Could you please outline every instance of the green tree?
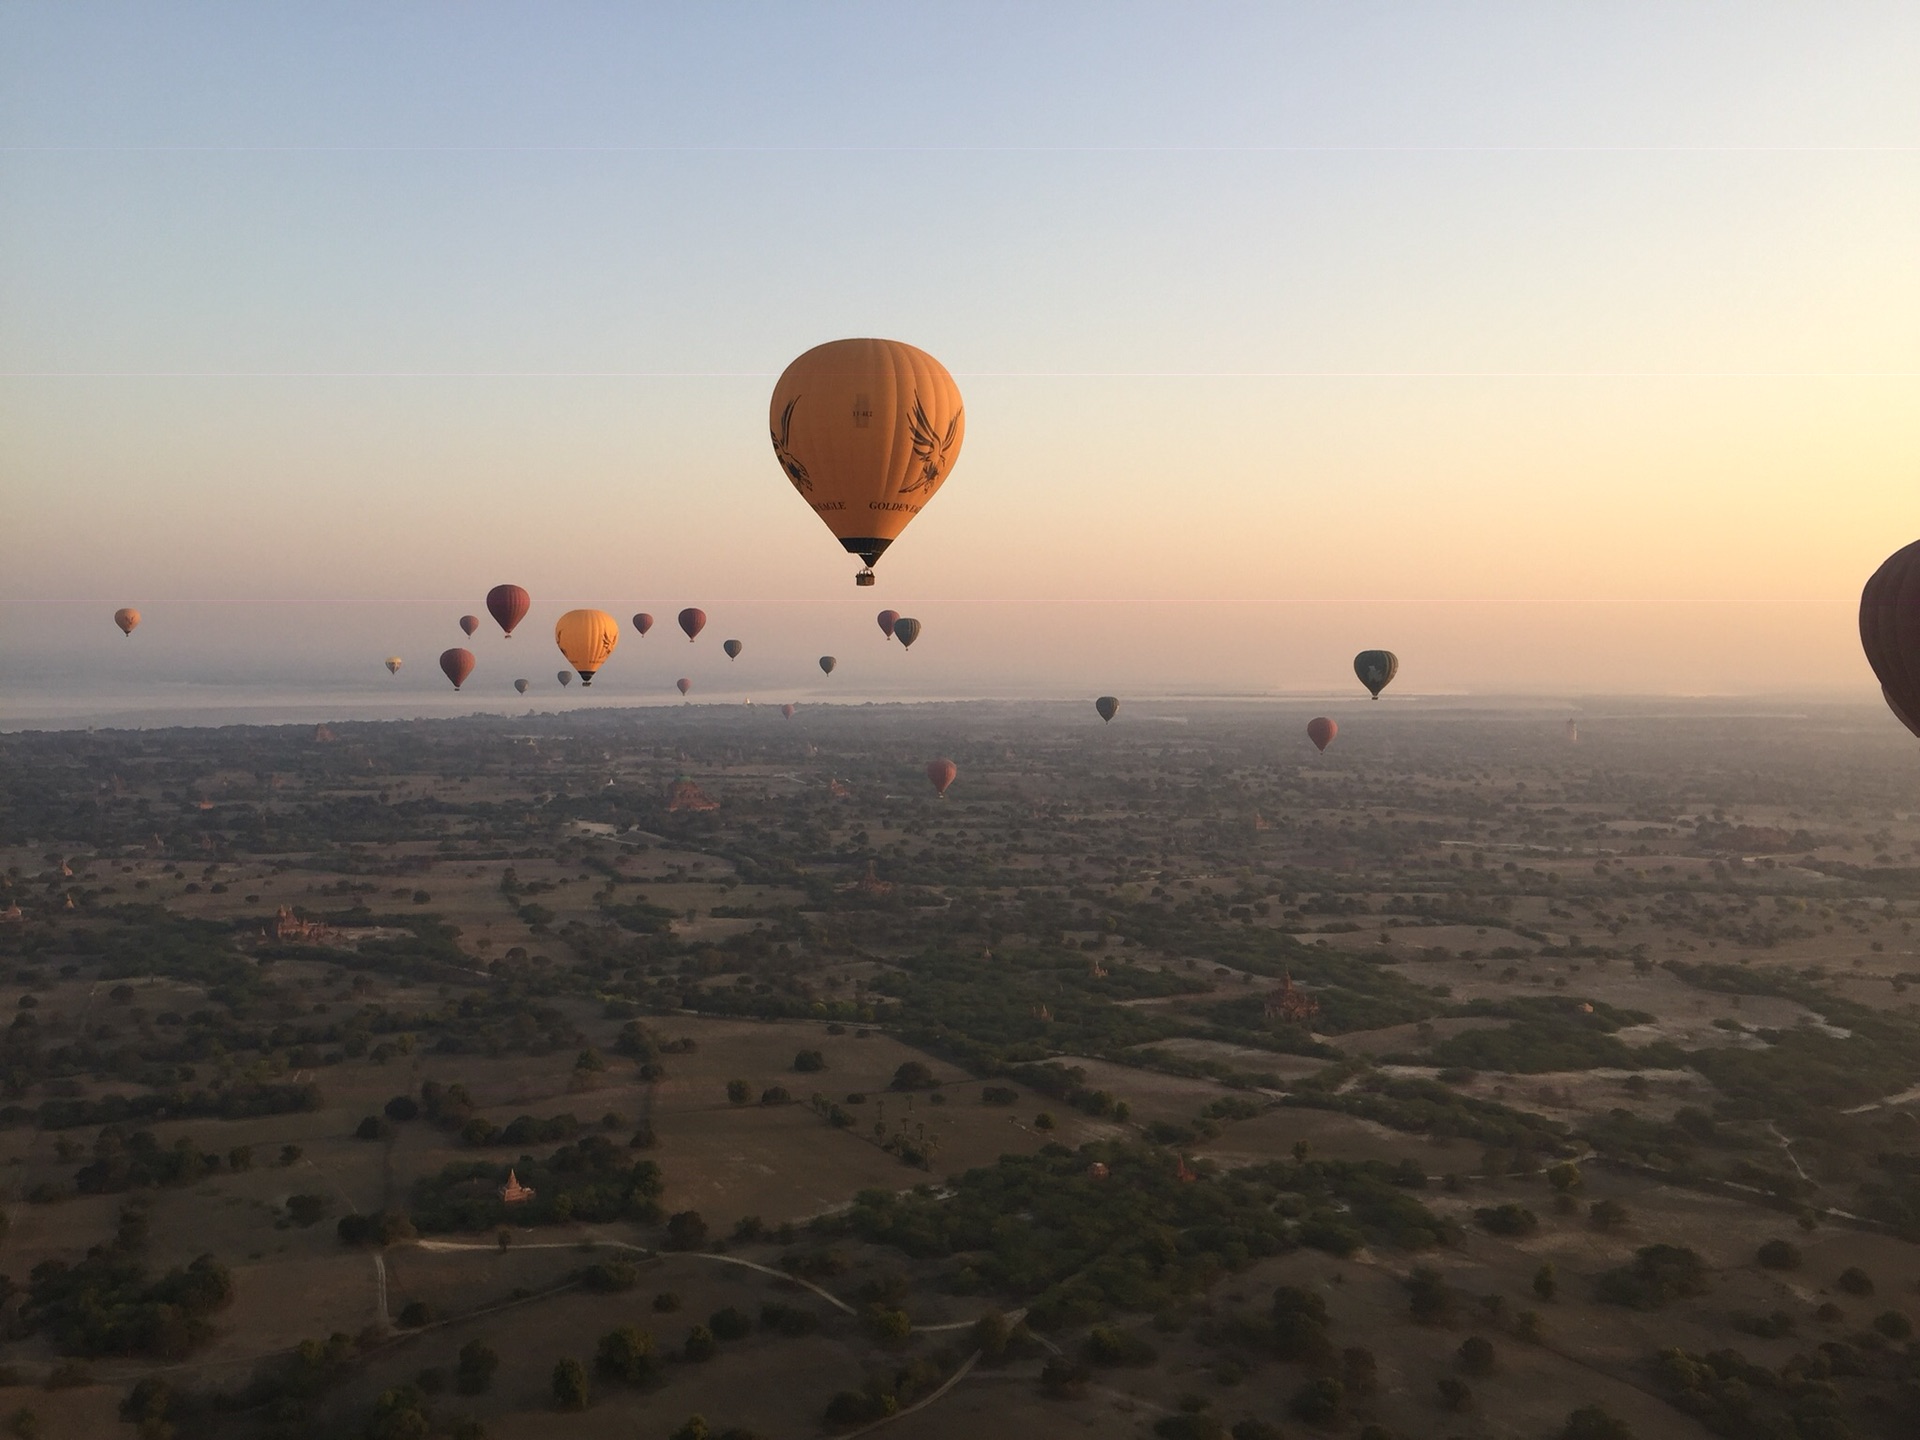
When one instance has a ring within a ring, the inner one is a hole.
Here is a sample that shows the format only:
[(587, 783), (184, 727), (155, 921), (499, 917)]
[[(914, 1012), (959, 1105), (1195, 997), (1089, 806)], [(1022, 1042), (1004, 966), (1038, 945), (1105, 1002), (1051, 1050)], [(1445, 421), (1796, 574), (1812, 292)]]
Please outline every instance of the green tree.
[(459, 1352), (456, 1367), (456, 1387), (460, 1393), (471, 1395), (483, 1393), (489, 1389), (500, 1366), (500, 1357), (494, 1349), (478, 1337), (465, 1343)]
[(1555, 1268), (1551, 1262), (1543, 1263), (1536, 1271), (1532, 1281), (1532, 1290), (1538, 1298), (1544, 1301), (1552, 1301), (1557, 1293), (1557, 1277)]
[(583, 1411), (588, 1407), (590, 1394), (587, 1368), (578, 1360), (567, 1356), (555, 1364), (551, 1377), (551, 1389), (556, 1402), (561, 1409), (569, 1411)]
[(746, 1105), (753, 1100), (753, 1089), (747, 1081), (740, 1079), (734, 1079), (727, 1082), (726, 1093), (728, 1101), (735, 1105)]

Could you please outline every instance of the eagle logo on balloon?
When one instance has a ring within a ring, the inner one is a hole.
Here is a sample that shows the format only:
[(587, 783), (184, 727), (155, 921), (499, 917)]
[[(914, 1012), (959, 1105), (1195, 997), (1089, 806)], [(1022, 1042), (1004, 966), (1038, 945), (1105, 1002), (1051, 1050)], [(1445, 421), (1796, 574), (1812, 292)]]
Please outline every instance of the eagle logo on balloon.
[[(950, 461), (950, 454), (958, 435), (963, 411), (957, 411), (943, 434), (938, 431), (916, 393), (909, 421), (913, 460), (918, 467), (918, 474), (899, 488), (902, 495), (938, 487)], [(790, 449), (792, 419), (800, 397), (796, 396), (783, 410), (778, 430), (770, 430), (770, 436), (777, 459), (797, 490), (804, 494), (812, 493), (813, 483), (807, 467)]]

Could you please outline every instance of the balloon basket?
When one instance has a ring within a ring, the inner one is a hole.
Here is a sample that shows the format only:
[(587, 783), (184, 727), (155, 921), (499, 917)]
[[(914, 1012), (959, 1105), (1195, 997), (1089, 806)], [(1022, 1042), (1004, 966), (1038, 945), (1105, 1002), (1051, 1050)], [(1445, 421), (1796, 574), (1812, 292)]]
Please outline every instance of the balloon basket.
[(870, 587), (876, 584), (875, 575), (871, 568), (864, 568), (856, 574), (856, 586)]

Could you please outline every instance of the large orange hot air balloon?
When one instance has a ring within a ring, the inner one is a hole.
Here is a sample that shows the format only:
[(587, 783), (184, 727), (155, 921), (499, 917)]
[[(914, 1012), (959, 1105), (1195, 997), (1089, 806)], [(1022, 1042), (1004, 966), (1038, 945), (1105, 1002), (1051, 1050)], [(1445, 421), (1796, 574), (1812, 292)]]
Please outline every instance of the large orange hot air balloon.
[(639, 634), (644, 637), (654, 625), (654, 618), (650, 613), (641, 612), (635, 614), (632, 618), (632, 623)]
[(122, 630), (123, 634), (130, 636), (133, 630), (139, 626), (142, 617), (138, 610), (129, 607), (117, 610), (114, 615), (114, 623)]
[(1335, 721), (1326, 717), (1316, 717), (1307, 724), (1307, 733), (1319, 751), (1323, 752), (1337, 735), (1338, 727)]
[(1868, 580), (1862, 592), (1859, 615), (1861, 642), (1867, 659), (1882, 687), (1884, 697), (1893, 714), (1916, 735), (1920, 735), (1920, 632), (1920, 540), (1892, 554)]
[(775, 385), (770, 406), (770, 432), (775, 455), (793, 486), (849, 552), (866, 561), (856, 583), (873, 585), (872, 566), (939, 489), (958, 459), (964, 436), (964, 407), (954, 379), (935, 358), (903, 342), (876, 339), (845, 339), (817, 346), (792, 361)]
[(469, 614), (462, 617), (458, 623), (465, 634), (472, 636), (478, 629), (480, 622), (477, 616)]
[(957, 767), (952, 760), (942, 757), (929, 762), (926, 767), (926, 773), (935, 790), (937, 797), (943, 798), (947, 790), (957, 776)]
[(691, 644), (707, 623), (707, 617), (704, 611), (697, 608), (689, 607), (681, 611), (678, 616), (678, 622)]
[(491, 588), (486, 597), (486, 608), (508, 637), (526, 615), (530, 607), (530, 594), (518, 585), (502, 584)]
[(836, 657), (829, 655), (819, 657), (818, 663), (823, 674), (831, 675), (837, 663)]
[(880, 612), (877, 617), (877, 622), (884, 635), (889, 639), (893, 638), (895, 624), (900, 618), (900, 614), (897, 610), (888, 609)]
[(584, 685), (590, 685), (594, 675), (616, 648), (619, 636), (618, 625), (610, 614), (596, 609), (577, 609), (565, 613), (555, 625), (555, 641), (562, 654), (579, 675)]
[(689, 693), (692, 686), (691, 678), (683, 677), (676, 681), (676, 687), (684, 697)]
[(463, 648), (452, 648), (443, 652), (439, 658), (440, 667), (458, 691), (475, 668), (475, 658), (471, 652)]
[(730, 660), (736, 659), (743, 650), (743, 643), (737, 639), (729, 639), (723, 642), (723, 649)]
[(1110, 696), (1103, 696), (1096, 699), (1096, 710), (1104, 722), (1111, 722), (1118, 710), (1120, 703), (1116, 697)]
[(908, 617), (901, 617), (894, 622), (893, 637), (901, 643), (903, 648), (910, 649), (921, 634), (922, 625), (919, 620)]

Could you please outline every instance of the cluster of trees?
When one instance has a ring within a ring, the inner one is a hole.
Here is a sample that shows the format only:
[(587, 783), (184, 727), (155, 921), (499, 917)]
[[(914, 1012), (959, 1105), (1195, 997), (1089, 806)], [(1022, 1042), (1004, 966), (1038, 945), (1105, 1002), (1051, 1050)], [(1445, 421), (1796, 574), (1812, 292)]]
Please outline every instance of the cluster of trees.
[(1767, 1440), (1851, 1440), (1856, 1432), (1843, 1414), (1843, 1394), (1836, 1381), (1853, 1376), (1904, 1382), (1906, 1394), (1887, 1418), (1897, 1425), (1920, 1423), (1920, 1395), (1912, 1388), (1920, 1378), (1920, 1365), (1911, 1358), (1869, 1354), (1842, 1342), (1827, 1342), (1775, 1369), (1748, 1361), (1738, 1350), (1726, 1349), (1700, 1355), (1677, 1349), (1662, 1351), (1655, 1364), (1673, 1405), (1728, 1440), (1763, 1437)]
[[(484, 1161), (452, 1164), (416, 1183), (409, 1205), (410, 1218), (422, 1233), (489, 1230), (503, 1224), (540, 1225), (574, 1222), (605, 1223), (620, 1219), (643, 1224), (658, 1223), (662, 1213), (658, 1201), (664, 1185), (661, 1170), (654, 1160), (631, 1160), (628, 1151), (602, 1135), (589, 1135), (540, 1159), (524, 1154), (511, 1167)], [(537, 1193), (533, 1198), (508, 1207), (498, 1194), (510, 1171)]]
[(1442, 1083), (1417, 1078), (1367, 1074), (1353, 1089), (1342, 1091), (1335, 1088), (1353, 1072), (1343, 1064), (1301, 1083), (1283, 1099), (1283, 1104), (1349, 1113), (1396, 1129), (1443, 1138), (1471, 1139), (1490, 1146), (1554, 1156), (1575, 1153), (1566, 1127), (1555, 1121), (1494, 1102), (1462, 1095)]
[(184, 1358), (212, 1337), (210, 1317), (231, 1303), (234, 1287), (227, 1267), (208, 1254), (155, 1278), (142, 1261), (147, 1231), (147, 1213), (143, 1205), (131, 1204), (123, 1209), (117, 1234), (112, 1242), (92, 1248), (80, 1262), (43, 1261), (32, 1269), (20, 1321), (29, 1332), (43, 1332), (59, 1353), (78, 1356), (136, 1355), (175, 1360)]

